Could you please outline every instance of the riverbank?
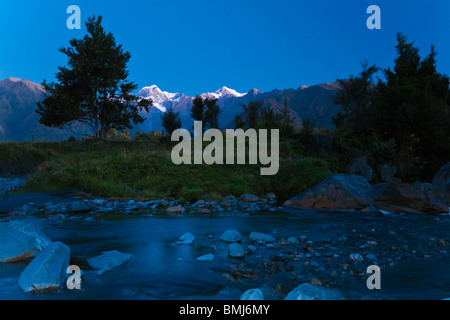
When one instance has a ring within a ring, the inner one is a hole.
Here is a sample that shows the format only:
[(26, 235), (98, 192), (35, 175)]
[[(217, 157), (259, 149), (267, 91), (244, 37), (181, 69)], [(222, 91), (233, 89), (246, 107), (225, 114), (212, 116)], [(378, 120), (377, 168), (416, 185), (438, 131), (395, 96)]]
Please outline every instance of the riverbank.
[(160, 140), (156, 139), (146, 141), (134, 140), (130, 141), (90, 140), (82, 142), (40, 143), (0, 143), (0, 176), (18, 175), (27, 177), (27, 182), (20, 192), (54, 192), (64, 190), (77, 190), (89, 196), (142, 201), (165, 198), (175, 198), (182, 202), (194, 202), (199, 200), (216, 201), (230, 195), (238, 197), (243, 194), (253, 194), (263, 197), (268, 193), (275, 193), (281, 202), (327, 178), (329, 174), (327, 162), (316, 158), (299, 156), (290, 145), (280, 145), (280, 152), (287, 155), (282, 157), (279, 174), (272, 176), (260, 176), (260, 165), (176, 165), (172, 163), (170, 154), (173, 143), (164, 139)]

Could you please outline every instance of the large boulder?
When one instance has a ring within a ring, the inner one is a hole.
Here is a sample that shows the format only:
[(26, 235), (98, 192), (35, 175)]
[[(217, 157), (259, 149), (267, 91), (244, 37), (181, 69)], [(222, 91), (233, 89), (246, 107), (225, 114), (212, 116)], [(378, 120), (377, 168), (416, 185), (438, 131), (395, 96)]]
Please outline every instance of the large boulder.
[(328, 209), (359, 210), (373, 205), (372, 186), (360, 175), (338, 174), (331, 177), (320, 183), (308, 190), (290, 199), (283, 204), (286, 206), (302, 207), (309, 208)]
[(379, 174), (382, 181), (387, 182), (394, 178), (397, 173), (397, 169), (395, 165), (390, 163), (383, 163), (378, 166), (378, 168)]
[(399, 213), (404, 212), (408, 213), (413, 212), (420, 212), (434, 214), (450, 212), (448, 206), (442, 201), (437, 198), (432, 188), (429, 184), (416, 183), (410, 184), (401, 181), (401, 180), (394, 178), (389, 182), (376, 185), (373, 186), (375, 201), (375, 206), (379, 209)]
[(24, 291), (27, 292), (39, 291), (48, 289), (59, 288), (63, 285), (68, 276), (67, 269), (69, 267), (70, 257), (70, 248), (61, 242), (54, 242), (49, 245), (36, 256), (24, 270), (20, 276), (18, 282), (19, 287)]
[(303, 283), (288, 293), (284, 300), (344, 300), (344, 297), (340, 293), (336, 291), (331, 289), (325, 288), (321, 286), (308, 283)]
[(6, 223), (4, 222), (0, 223), (0, 262), (11, 262), (23, 260), (36, 256), (41, 251), (53, 242), (45, 236), (36, 226), (20, 221), (12, 221)]
[(441, 168), (435, 176), (433, 180), (433, 188), (438, 198), (445, 202), (447, 206), (450, 206), (450, 162), (449, 162)]
[(348, 173), (352, 174), (353, 175), (359, 175), (363, 177), (368, 181), (371, 181), (373, 176), (373, 171), (372, 167), (367, 164), (365, 160), (366, 159), (358, 158), (354, 158), (350, 163), (347, 168)]

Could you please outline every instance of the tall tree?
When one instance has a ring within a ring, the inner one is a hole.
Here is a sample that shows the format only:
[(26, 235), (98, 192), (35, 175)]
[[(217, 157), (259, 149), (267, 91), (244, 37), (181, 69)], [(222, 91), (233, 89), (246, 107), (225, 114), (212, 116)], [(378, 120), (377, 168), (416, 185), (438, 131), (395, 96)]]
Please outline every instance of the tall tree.
[(74, 39), (70, 41), (70, 47), (58, 49), (68, 57), (68, 66), (59, 67), (59, 71), (55, 75), (57, 82), (46, 83), (45, 79), (42, 85), (48, 94), (44, 100), (38, 104), (37, 113), (41, 115), (40, 122), (46, 126), (62, 128), (67, 128), (76, 121), (89, 126), (97, 137), (104, 138), (109, 129), (123, 130), (132, 128), (133, 124), (143, 123), (144, 119), (140, 114), (141, 109), (148, 111), (152, 101), (139, 98), (130, 93), (138, 87), (132, 82), (127, 81), (129, 73), (126, 67), (132, 54), (123, 50), (121, 45), (117, 45), (113, 34), (105, 31), (101, 24), (102, 16), (97, 17), (93, 16), (88, 18), (86, 25), (88, 33), (83, 39)]
[(351, 76), (350, 79), (343, 80), (339, 80), (340, 89), (336, 94), (334, 98), (334, 103), (343, 107), (332, 119), (337, 128), (340, 128), (358, 134), (366, 132), (370, 129), (371, 124), (373, 101), (376, 95), (376, 86), (373, 82), (373, 76), (380, 69), (374, 65), (370, 65), (366, 62), (362, 62), (363, 71), (357, 77)]
[(203, 121), (204, 119), (204, 115), (205, 107), (203, 99), (199, 96), (196, 96), (194, 99), (192, 108), (191, 109), (191, 117), (196, 121)]
[(248, 104), (248, 106), (243, 105), (246, 121), (248, 128), (256, 128), (257, 125), (259, 120), (260, 112), (261, 108), (261, 104), (257, 102), (253, 101)]
[(204, 123), (205, 121), (204, 127), (207, 128), (217, 128), (219, 127), (218, 120), (218, 116), (220, 112), (220, 108), (217, 104), (218, 99), (212, 99), (206, 98), (208, 99), (205, 99), (204, 103), (206, 107), (204, 114)]
[(425, 171), (429, 174), (434, 174), (436, 170), (450, 159), (450, 106), (449, 102), (450, 90), (449, 76), (437, 72), (436, 63), (437, 53), (433, 45), (429, 54), (425, 58), (420, 57), (418, 48), (414, 46), (414, 42), (409, 42), (405, 35), (399, 33), (397, 37), (398, 43), (396, 47), (397, 55), (394, 68), (383, 70), (387, 82), (379, 82), (377, 89), (379, 93), (376, 100), (375, 128), (382, 138), (395, 140), (396, 145), (404, 150), (409, 149), (412, 156), (420, 158), (423, 165), (422, 176)]
[(173, 131), (180, 128), (182, 124), (180, 119), (179, 116), (179, 112), (176, 112), (172, 109), (171, 109), (161, 115), (162, 123), (162, 125), (165, 130), (169, 135), (170, 136), (172, 135)]

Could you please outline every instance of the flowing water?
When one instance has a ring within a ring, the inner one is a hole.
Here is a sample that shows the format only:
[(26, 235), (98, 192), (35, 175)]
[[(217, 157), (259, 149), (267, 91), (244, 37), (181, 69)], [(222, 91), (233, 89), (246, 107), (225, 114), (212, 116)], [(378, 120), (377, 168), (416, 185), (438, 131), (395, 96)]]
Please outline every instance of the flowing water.
[[(141, 214), (100, 216), (95, 219), (86, 219), (86, 215), (62, 221), (45, 217), (31, 217), (21, 218), (39, 226), (52, 241), (61, 241), (69, 246), (71, 251), (71, 264), (79, 265), (85, 272), (81, 290), (62, 289), (55, 292), (24, 294), (17, 285), (17, 279), (27, 263), (0, 264), (0, 299), (239, 299), (240, 293), (253, 287), (267, 286), (268, 281), (276, 282), (276, 288), (284, 288), (288, 291), (302, 282), (303, 275), (294, 274), (290, 271), (268, 273), (262, 263), (272, 252), (282, 252), (261, 246), (254, 254), (246, 254), (245, 259), (229, 259), (227, 250), (228, 244), (220, 240), (220, 236), (226, 229), (237, 229), (243, 236), (242, 244), (245, 249), (249, 245), (248, 234), (253, 231), (271, 234), (278, 239), (304, 235), (315, 243), (331, 238), (330, 245), (345, 253), (353, 251), (344, 241), (341, 245), (336, 239), (345, 235), (357, 234), (354, 229), (366, 231), (366, 227), (375, 226), (387, 234), (388, 230), (395, 229), (398, 235), (406, 226), (408, 234), (419, 242), (421, 238), (410, 233), (413, 228), (423, 229), (422, 224), (431, 224), (425, 231), (436, 237), (450, 239), (450, 216), (440, 216), (437, 224), (432, 224), (433, 218), (427, 216), (410, 218), (400, 215), (381, 217), (351, 213), (319, 214), (312, 212), (282, 212), (249, 216), (208, 216), (166, 217)], [(366, 276), (330, 280), (331, 286), (340, 291), (343, 296), (349, 299), (439, 299), (450, 297), (450, 254), (441, 253), (437, 247), (431, 258), (408, 259), (394, 267), (382, 271), (382, 290), (369, 290), (366, 286)], [(87, 259), (110, 249), (132, 254), (134, 259), (98, 277), (86, 263)], [(242, 264), (251, 269), (255, 276), (232, 279), (230, 271)], [(196, 237), (193, 245), (176, 244), (177, 239), (188, 231)], [(212, 262), (197, 262), (196, 257), (212, 252), (216, 256)], [(314, 270), (305, 268), (306, 279), (315, 275)], [(320, 270), (322, 278), (332, 270), (325, 267)], [(326, 259), (323, 255), (315, 260), (321, 263)], [(378, 247), (384, 244), (381, 233)], [(280, 296), (272, 296), (278, 298), (286, 293), (281, 289)]]

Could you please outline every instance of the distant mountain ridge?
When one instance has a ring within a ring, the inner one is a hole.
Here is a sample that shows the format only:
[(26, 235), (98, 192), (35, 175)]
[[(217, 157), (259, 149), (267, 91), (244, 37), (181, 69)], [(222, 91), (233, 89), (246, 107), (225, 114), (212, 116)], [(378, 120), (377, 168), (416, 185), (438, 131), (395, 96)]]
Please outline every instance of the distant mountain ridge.
[[(236, 116), (244, 113), (243, 105), (247, 105), (252, 101), (260, 102), (263, 108), (271, 108), (277, 112), (282, 112), (286, 100), (288, 109), (296, 125), (300, 127), (303, 119), (309, 119), (314, 121), (318, 127), (330, 129), (334, 129), (332, 118), (341, 108), (333, 103), (333, 98), (339, 87), (338, 82), (328, 83), (311, 86), (302, 86), (297, 89), (274, 90), (269, 92), (262, 92), (256, 89), (252, 89), (245, 93), (240, 93), (232, 89), (224, 87), (212, 93), (204, 93), (199, 95), (203, 98), (211, 98), (218, 99), (218, 104), (221, 111), (219, 115), (219, 126), (221, 129), (228, 128), (234, 128), (234, 120)], [(145, 112), (142, 114), (147, 120), (143, 123), (138, 125), (135, 130), (138, 130), (146, 132), (154, 130), (162, 130), (161, 121), (161, 113), (171, 109), (180, 113), (180, 117), (182, 121), (182, 127), (190, 129), (194, 121), (190, 116), (190, 111), (194, 98), (180, 93), (170, 93), (165, 91), (161, 91), (156, 85), (142, 88), (137, 95), (145, 99), (152, 99), (154, 103), (149, 112)]]
[[(252, 101), (260, 102), (263, 108), (269, 107), (280, 113), (286, 100), (290, 114), (296, 125), (301, 126), (303, 119), (313, 119), (319, 127), (334, 129), (331, 117), (335, 115), (340, 107), (333, 103), (334, 94), (340, 86), (336, 83), (326, 83), (313, 86), (302, 86), (297, 89), (273, 90), (269, 92), (262, 92), (254, 88), (245, 93), (240, 93), (225, 86), (214, 92), (201, 93), (201, 98), (211, 98), (218, 99), (218, 104), (220, 108), (219, 123), (220, 128), (234, 128), (234, 120), (236, 115), (242, 115), (244, 111), (243, 105), (247, 105)], [(61, 141), (69, 138), (72, 134), (68, 131), (45, 127), (39, 123), (39, 115), (35, 112), (37, 108), (36, 104), (44, 98), (45, 92), (41, 85), (30, 81), (14, 78), (8, 78), (0, 81), (0, 141), (38, 141), (42, 140), (51, 141)], [(179, 112), (183, 128), (191, 129), (193, 125), (193, 120), (190, 115), (192, 104), (194, 98), (181, 93), (170, 93), (162, 90), (155, 85), (141, 88), (137, 95), (145, 99), (152, 99), (153, 103), (148, 112), (141, 112), (146, 121), (134, 127), (133, 132), (141, 131), (148, 132), (155, 130), (162, 131), (161, 114), (171, 109)]]

